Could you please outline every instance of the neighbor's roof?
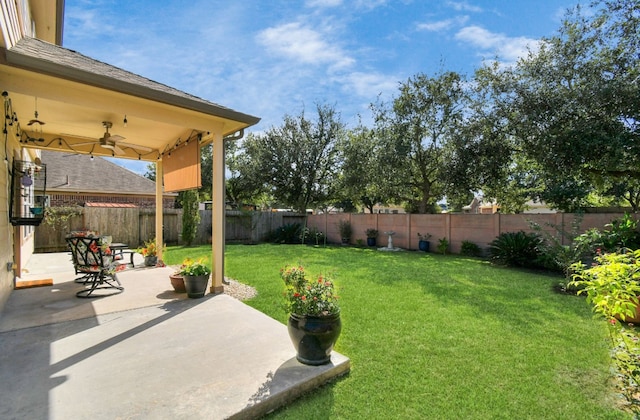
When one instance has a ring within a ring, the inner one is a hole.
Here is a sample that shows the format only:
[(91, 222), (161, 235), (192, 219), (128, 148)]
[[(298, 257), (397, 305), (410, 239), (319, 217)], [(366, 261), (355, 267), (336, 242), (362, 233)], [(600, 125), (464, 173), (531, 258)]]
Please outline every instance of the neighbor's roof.
[[(92, 161), (89, 156), (63, 152), (56, 152), (43, 150), (41, 157), (42, 163), (46, 165), (46, 183), (47, 191), (68, 192), (85, 192), (98, 193), (155, 195), (155, 182), (101, 157), (95, 157)], [(164, 195), (176, 195), (169, 193), (165, 193)]]
[(185, 108), (211, 115), (253, 125), (259, 122), (260, 118), (239, 112), (143, 77), (68, 49), (35, 38), (25, 37), (18, 41), (13, 47), (6, 51), (6, 60), (8, 64), (29, 70), (47, 74), (69, 80), (91, 85)]

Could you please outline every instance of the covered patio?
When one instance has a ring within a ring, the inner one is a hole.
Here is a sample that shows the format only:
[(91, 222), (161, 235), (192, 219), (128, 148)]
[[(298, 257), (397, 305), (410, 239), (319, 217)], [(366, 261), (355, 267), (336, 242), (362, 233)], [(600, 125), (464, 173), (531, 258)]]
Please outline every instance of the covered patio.
[(100, 419), (125, 418), (202, 418), (213, 419), (236, 418), (256, 418), (325, 383), (348, 372), (350, 360), (337, 352), (332, 353), (331, 363), (323, 366), (308, 366), (298, 363), (284, 325), (226, 294), (208, 295), (201, 299), (189, 299), (172, 291), (168, 277), (173, 270), (169, 267), (128, 269), (117, 274), (127, 292), (105, 298), (77, 299), (74, 292), (83, 286), (72, 281), (75, 277), (68, 252), (52, 254), (35, 254), (27, 267), (29, 274), (24, 278), (53, 278), (53, 286), (14, 290), (0, 316), (0, 376), (11, 379), (2, 381), (0, 388), (4, 401), (0, 408), (0, 418)]
[[(7, 156), (7, 163), (33, 160), (35, 166), (40, 165), (38, 149), (68, 152), (87, 156), (103, 156), (144, 161), (154, 163), (156, 168), (156, 210), (155, 233), (158, 242), (163, 242), (162, 197), (164, 192), (198, 188), (201, 184), (200, 161), (200, 147), (212, 144), (213, 156), (212, 221), (212, 293), (221, 293), (223, 289), (225, 188), (224, 183), (224, 143), (242, 138), (245, 129), (257, 123), (260, 118), (227, 108), (59, 46), (34, 38), (24, 37), (0, 55), (0, 74), (5, 113), (5, 149), (15, 145), (13, 156)], [(19, 278), (32, 250), (31, 238), (14, 242), (14, 271)], [(25, 209), (34, 198), (34, 192), (20, 191), (23, 203), (9, 203), (10, 208)], [(30, 238), (24, 229), (16, 225), (13, 238)]]

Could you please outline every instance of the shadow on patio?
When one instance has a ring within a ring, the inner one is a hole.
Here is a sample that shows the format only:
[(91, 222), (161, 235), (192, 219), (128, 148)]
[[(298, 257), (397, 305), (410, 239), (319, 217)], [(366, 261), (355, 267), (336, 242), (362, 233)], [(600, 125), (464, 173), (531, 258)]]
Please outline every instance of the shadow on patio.
[[(74, 293), (83, 286), (73, 283), (74, 276), (68, 254), (34, 255), (38, 269), (46, 273), (45, 260), (54, 257), (48, 277), (54, 279), (54, 286), (14, 291), (0, 318), (0, 374), (4, 379), (0, 388), (4, 398), (0, 413), (0, 418), (211, 418), (254, 418), (274, 409), (333, 378), (349, 372), (349, 359), (334, 352), (330, 364), (316, 368), (297, 363), (285, 326), (228, 295), (208, 295), (201, 299), (187, 299), (185, 295), (173, 293), (169, 281), (170, 268), (132, 269), (117, 274), (125, 289), (122, 294), (96, 299), (77, 299)], [(66, 272), (54, 272), (56, 263), (65, 268), (65, 261), (70, 266)]]

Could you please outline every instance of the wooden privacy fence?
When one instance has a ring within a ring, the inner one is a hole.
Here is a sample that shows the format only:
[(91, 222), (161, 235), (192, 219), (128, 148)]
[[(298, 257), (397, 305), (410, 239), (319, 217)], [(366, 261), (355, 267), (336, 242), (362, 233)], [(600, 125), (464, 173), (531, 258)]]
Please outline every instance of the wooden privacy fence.
[[(571, 232), (573, 221), (580, 221), (578, 232), (581, 233), (591, 228), (604, 228), (606, 224), (624, 215), (619, 213), (573, 214), (566, 213), (546, 214), (496, 214), (334, 214), (308, 215), (307, 225), (327, 234), (327, 242), (340, 243), (339, 223), (341, 219), (350, 221), (352, 228), (351, 244), (356, 244), (360, 240), (366, 244), (366, 230), (370, 228), (379, 230), (377, 241), (378, 246), (386, 246), (388, 237), (384, 232), (394, 231), (393, 246), (413, 250), (418, 249), (418, 234), (432, 234), (430, 250), (435, 251), (439, 239), (444, 238), (449, 242), (449, 252), (459, 253), (463, 241), (470, 241), (484, 249), (488, 248), (490, 242), (502, 233), (520, 231), (533, 232), (530, 222), (538, 223), (543, 230), (554, 236), (558, 236), (559, 232)], [(562, 244), (569, 245), (569, 239), (562, 236)]]
[[(459, 253), (463, 241), (470, 241), (485, 249), (500, 233), (520, 231), (532, 232), (531, 222), (537, 223), (548, 233), (557, 236), (559, 231), (571, 232), (573, 221), (580, 221), (579, 233), (595, 227), (600, 229), (613, 220), (623, 217), (621, 213), (589, 213), (580, 215), (567, 213), (545, 214), (351, 214), (344, 213), (336, 214), (308, 215), (283, 212), (256, 212), (226, 211), (225, 235), (226, 241), (253, 243), (264, 241), (271, 231), (288, 224), (299, 223), (314, 227), (327, 235), (327, 242), (341, 243), (338, 226), (340, 220), (350, 220), (353, 232), (351, 243), (366, 242), (366, 229), (378, 229), (378, 246), (387, 246), (387, 236), (383, 232), (392, 231), (396, 232), (393, 238), (394, 246), (413, 250), (418, 249), (418, 234), (431, 234), (431, 250), (435, 250), (439, 239), (444, 238), (449, 242), (449, 252)], [(35, 229), (35, 252), (53, 252), (66, 250), (65, 235), (72, 230), (88, 229), (111, 235), (114, 242), (124, 242), (135, 248), (155, 236), (155, 209), (139, 208), (106, 208), (88, 207), (82, 209), (82, 214), (69, 219), (65, 224), (54, 229), (45, 223)], [(181, 244), (182, 209), (164, 209), (163, 236), (167, 244)], [(200, 210), (201, 219), (194, 244), (211, 243), (211, 210)], [(568, 238), (562, 237), (562, 243), (568, 245)]]
[[(81, 209), (81, 214), (70, 218), (64, 223), (53, 227), (44, 222), (35, 229), (35, 252), (57, 252), (66, 250), (65, 236), (69, 231), (89, 229), (111, 236), (114, 242), (123, 242), (134, 248), (155, 236), (155, 209), (143, 208), (114, 208), (86, 207)], [(247, 242), (259, 242), (265, 240), (269, 233), (277, 228), (290, 223), (304, 223), (305, 215), (301, 214), (281, 212), (254, 212), (226, 211), (225, 235), (226, 241)], [(182, 209), (163, 209), (163, 237), (166, 244), (181, 244), (182, 220)], [(198, 227), (194, 244), (205, 244), (211, 242), (212, 210), (200, 210), (201, 221)]]

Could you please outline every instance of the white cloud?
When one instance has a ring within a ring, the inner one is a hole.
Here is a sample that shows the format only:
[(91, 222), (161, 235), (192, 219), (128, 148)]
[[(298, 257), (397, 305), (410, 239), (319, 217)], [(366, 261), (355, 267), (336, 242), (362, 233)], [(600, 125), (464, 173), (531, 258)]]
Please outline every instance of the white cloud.
[(390, 94), (398, 89), (398, 78), (391, 78), (390, 76), (377, 73), (354, 72), (345, 77), (345, 82), (349, 89), (355, 92), (359, 96), (373, 100), (377, 94)]
[(539, 41), (531, 38), (523, 37), (509, 37), (503, 34), (491, 32), (479, 26), (469, 26), (460, 30), (455, 36), (457, 40), (465, 42), (477, 47), (481, 50), (481, 54), (490, 54), (495, 55), (502, 61), (512, 63), (527, 55), (529, 49), (536, 51), (539, 45)]
[(469, 17), (465, 15), (466, 16), (460, 16), (453, 18), (434, 22), (430, 22), (422, 23), (417, 24), (417, 29), (422, 30), (436, 32), (446, 30), (451, 28), (451, 27), (464, 25), (469, 19)]
[(272, 27), (264, 30), (258, 34), (257, 41), (272, 51), (279, 54), (305, 63), (314, 64), (321, 64), (326, 63), (335, 68), (348, 67), (356, 61), (350, 57), (339, 48), (324, 40), (321, 33), (312, 29), (303, 26), (299, 23), (288, 23), (276, 27)]
[(448, 1), (447, 5), (457, 11), (465, 11), (479, 13), (484, 11), (481, 7), (472, 5), (465, 1), (460, 2)]

